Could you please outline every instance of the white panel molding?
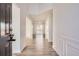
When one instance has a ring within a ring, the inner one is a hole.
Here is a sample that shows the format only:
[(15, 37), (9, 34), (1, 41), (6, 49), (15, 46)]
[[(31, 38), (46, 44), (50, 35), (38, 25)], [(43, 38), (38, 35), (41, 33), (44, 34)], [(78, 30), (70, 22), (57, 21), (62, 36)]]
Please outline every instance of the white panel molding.
[[(72, 56), (73, 55), (78, 55), (79, 54), (78, 50), (79, 52), (79, 46), (78, 48), (79, 42), (79, 40), (75, 38), (74, 38), (71, 36), (64, 34), (63, 36), (62, 32), (60, 36), (59, 34), (55, 36), (57, 36), (57, 37), (55, 45), (58, 47), (56, 48), (60, 48), (59, 51), (55, 48), (55, 50), (59, 52), (58, 54), (61, 55), (66, 55), (64, 56), (68, 55), (66, 56), (70, 55)], [(60, 40), (57, 40), (58, 39)], [(58, 41), (58, 42), (57, 43), (57, 41)], [(62, 46), (59, 46), (60, 45)], [(72, 49), (72, 50), (71, 51), (71, 49)], [(69, 51), (70, 51), (70, 52), (69, 53)]]

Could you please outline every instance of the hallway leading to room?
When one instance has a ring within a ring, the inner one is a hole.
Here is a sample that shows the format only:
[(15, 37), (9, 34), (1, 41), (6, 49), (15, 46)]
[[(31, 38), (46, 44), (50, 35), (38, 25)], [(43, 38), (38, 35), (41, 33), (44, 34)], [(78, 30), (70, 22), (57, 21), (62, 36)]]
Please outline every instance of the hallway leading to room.
[[(18, 20), (16, 21), (20, 22), (21, 25), (19, 26), (20, 30), (20, 36), (18, 36), (19, 32), (17, 34), (16, 38), (20, 40), (16, 40), (17, 41), (13, 43), (13, 55), (20, 56), (20, 55), (23, 56), (45, 56), (43, 55), (49, 56), (53, 56), (57, 55), (53, 48), (52, 41), (52, 20), (51, 22), (52, 18), (52, 8), (50, 9), (46, 9), (42, 10), (38, 9), (38, 6), (40, 5), (36, 4), (31, 4), (33, 5), (29, 4), (13, 4), (13, 6), (15, 9), (12, 10), (14, 11), (13, 14), (16, 18), (16, 15)], [(16, 8), (18, 13), (19, 15), (19, 12), (21, 17), (19, 18), (16, 14)], [(28, 7), (29, 5), (29, 9), (27, 13), (26, 10), (28, 9), (27, 5)], [(38, 10), (36, 11), (32, 9), (34, 9)], [(14, 34), (15, 32), (15, 27), (14, 29)], [(16, 28), (16, 33), (18, 31)], [(19, 45), (18, 45), (18, 41), (19, 41)], [(18, 48), (17, 48), (18, 46), (20, 47)], [(14, 49), (15, 47), (16, 49)], [(34, 13), (35, 12), (37, 13)], [(14, 20), (14, 17), (13, 18)], [(17, 46), (16, 45), (17, 43)]]
[[(34, 30), (33, 34), (36, 36), (32, 38), (34, 39), (26, 39), (26, 46), (21, 53), (18, 53), (14, 55), (21, 56), (58, 56), (54, 49), (52, 47), (52, 42), (49, 42), (47, 38), (46, 40), (45, 33), (45, 23), (41, 22), (35, 22), (34, 24), (36, 25), (32, 27), (34, 27), (34, 28), (33, 32)], [(29, 31), (27, 34), (28, 36)]]

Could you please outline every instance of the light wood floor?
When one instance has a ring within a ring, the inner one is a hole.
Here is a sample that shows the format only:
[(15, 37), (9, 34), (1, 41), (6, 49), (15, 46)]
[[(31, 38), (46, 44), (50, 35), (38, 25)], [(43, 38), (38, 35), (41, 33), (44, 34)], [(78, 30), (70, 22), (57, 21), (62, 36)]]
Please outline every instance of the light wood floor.
[[(16, 54), (17, 56), (59, 56), (57, 54), (52, 47), (52, 44), (51, 43), (48, 43), (48, 41), (46, 39), (43, 40), (43, 46), (42, 45), (40, 46), (40, 45), (37, 46), (36, 43), (35, 39), (34, 40), (28, 39), (26, 43), (27, 43), (27, 45), (26, 48), (24, 48), (24, 50), (21, 53), (18, 54)], [(38, 42), (39, 43), (39, 42)], [(42, 46), (42, 47), (41, 47)]]

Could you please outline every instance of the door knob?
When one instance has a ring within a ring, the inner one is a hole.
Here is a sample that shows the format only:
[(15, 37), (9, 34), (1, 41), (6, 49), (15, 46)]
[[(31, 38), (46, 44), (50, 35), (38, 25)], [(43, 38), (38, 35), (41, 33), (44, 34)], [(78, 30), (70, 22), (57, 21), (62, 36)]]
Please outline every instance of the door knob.
[(17, 39), (9, 39), (11, 40), (7, 40), (10, 41), (15, 41)]
[(7, 41), (15, 41), (17, 39), (13, 39), (14, 34), (9, 34), (10, 40)]

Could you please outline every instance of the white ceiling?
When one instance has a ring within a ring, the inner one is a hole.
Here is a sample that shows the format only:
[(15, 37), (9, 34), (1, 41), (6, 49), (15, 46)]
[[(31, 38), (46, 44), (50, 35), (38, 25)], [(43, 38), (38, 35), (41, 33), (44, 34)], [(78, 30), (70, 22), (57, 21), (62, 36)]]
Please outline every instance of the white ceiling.
[[(39, 19), (43, 20), (45, 18), (46, 18), (48, 12), (53, 9), (53, 5), (55, 4), (49, 3), (17, 3), (17, 4), (20, 8), (21, 9), (27, 14), (25, 15), (27, 15), (33, 19), (35, 20), (36, 19), (41, 20)], [(47, 13), (46, 14), (46, 12), (47, 12)], [(41, 16), (40, 17), (40, 15), (41, 15)]]

